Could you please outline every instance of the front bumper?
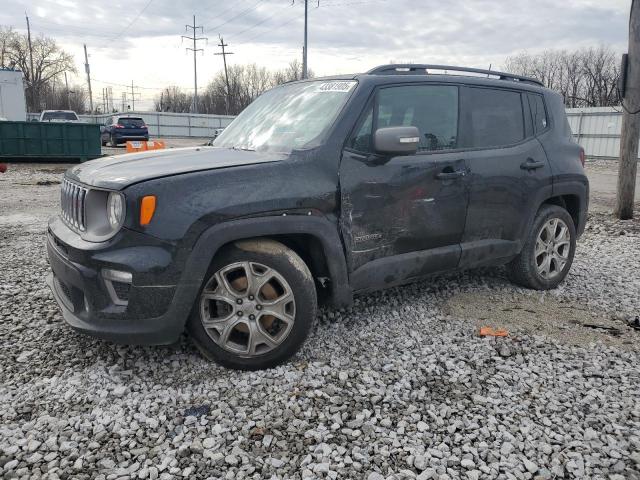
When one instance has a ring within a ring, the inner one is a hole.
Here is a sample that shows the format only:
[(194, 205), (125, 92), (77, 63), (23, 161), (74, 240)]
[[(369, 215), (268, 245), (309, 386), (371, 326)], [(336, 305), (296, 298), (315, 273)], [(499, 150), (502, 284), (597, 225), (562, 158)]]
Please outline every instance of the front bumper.
[[(175, 265), (180, 262), (174, 246), (143, 234), (124, 229), (111, 240), (100, 244), (84, 241), (56, 217), (50, 219), (47, 240), (47, 250), (52, 273), (48, 276), (47, 281), (62, 311), (65, 321), (73, 328), (89, 335), (119, 343), (153, 345), (174, 343), (183, 330), (198, 286), (185, 285), (176, 296), (176, 284), (181, 271)], [(128, 288), (119, 288), (114, 302), (113, 284), (104, 273), (105, 269), (130, 272), (133, 280)], [(189, 291), (190, 295), (185, 295), (185, 290)]]

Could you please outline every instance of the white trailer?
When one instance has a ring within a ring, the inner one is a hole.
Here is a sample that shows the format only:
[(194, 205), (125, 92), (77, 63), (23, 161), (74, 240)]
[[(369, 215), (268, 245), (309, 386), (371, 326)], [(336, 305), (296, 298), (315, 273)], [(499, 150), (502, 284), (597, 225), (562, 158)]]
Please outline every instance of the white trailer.
[(23, 75), (22, 71), (0, 69), (0, 120), (21, 121), (26, 121), (27, 117)]

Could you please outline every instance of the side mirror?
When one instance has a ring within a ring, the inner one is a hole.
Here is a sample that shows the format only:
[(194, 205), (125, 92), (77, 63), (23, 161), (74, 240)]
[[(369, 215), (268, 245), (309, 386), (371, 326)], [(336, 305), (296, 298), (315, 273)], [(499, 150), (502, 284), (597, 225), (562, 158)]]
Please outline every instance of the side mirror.
[(420, 134), (418, 128), (414, 126), (400, 126), (396, 127), (390, 127), (380, 128), (375, 131), (374, 138), (374, 148), (376, 152), (391, 155), (410, 155), (416, 153), (420, 139)]

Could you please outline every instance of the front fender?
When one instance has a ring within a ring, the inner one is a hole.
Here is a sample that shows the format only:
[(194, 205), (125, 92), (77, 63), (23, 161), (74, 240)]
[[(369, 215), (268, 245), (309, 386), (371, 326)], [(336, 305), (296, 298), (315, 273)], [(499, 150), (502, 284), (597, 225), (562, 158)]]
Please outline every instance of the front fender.
[(186, 261), (183, 275), (178, 287), (177, 295), (192, 305), (213, 258), (223, 245), (235, 241), (250, 238), (292, 234), (309, 234), (320, 241), (331, 278), (331, 303), (339, 308), (352, 304), (353, 295), (349, 283), (345, 258), (340, 238), (336, 226), (327, 219), (319, 216), (281, 215), (240, 219), (223, 222), (210, 227), (203, 232), (195, 243)]

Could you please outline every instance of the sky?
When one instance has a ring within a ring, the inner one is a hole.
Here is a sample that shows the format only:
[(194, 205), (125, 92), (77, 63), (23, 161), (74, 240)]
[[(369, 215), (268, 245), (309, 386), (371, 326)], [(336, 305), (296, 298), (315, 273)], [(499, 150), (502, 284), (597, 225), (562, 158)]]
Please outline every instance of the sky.
[[(164, 86), (175, 85), (193, 90), (193, 54), (185, 49), (194, 45), (180, 36), (192, 33), (184, 25), (193, 23), (193, 14), (205, 32), (198, 30), (198, 36), (209, 38), (198, 43), (198, 81), (200, 89), (224, 66), (218, 45), (220, 34), (233, 54), (227, 57), (229, 64), (254, 63), (272, 69), (284, 68), (291, 60), (302, 57), (305, 0), (1, 0), (0, 25), (26, 32), (25, 13), (29, 15), (33, 35), (53, 36), (65, 50), (74, 55), (77, 65), (76, 82), (84, 82), (84, 43), (88, 48), (94, 98), (101, 96), (101, 88), (112, 87), (115, 99), (133, 81), (140, 95), (135, 109), (151, 107), (153, 99)], [(629, 0), (309, 0), (309, 67), (318, 75), (361, 72), (388, 62), (427, 63), (499, 68), (508, 56), (522, 52), (534, 53), (547, 49), (573, 49), (607, 44), (620, 53), (627, 50)]]

